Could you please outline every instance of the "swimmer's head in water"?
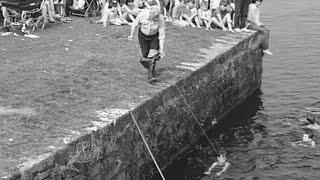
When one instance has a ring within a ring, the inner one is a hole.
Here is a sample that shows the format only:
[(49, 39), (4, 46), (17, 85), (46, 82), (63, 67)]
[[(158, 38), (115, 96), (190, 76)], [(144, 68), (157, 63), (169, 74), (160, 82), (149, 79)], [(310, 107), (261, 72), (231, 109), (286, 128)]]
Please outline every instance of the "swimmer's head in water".
[(309, 135), (309, 139), (313, 139), (314, 138), (314, 134), (309, 134), (308, 137)]
[(311, 115), (308, 115), (306, 118), (306, 120), (309, 122), (307, 123), (314, 124), (315, 124), (315, 117)]

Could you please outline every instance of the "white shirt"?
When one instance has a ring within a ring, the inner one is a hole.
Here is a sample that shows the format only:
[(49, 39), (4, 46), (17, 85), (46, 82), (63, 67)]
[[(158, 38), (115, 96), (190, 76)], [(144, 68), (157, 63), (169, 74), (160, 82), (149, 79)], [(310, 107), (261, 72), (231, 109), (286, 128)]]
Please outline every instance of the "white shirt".
[(253, 3), (249, 5), (248, 16), (247, 15), (247, 20), (250, 20), (256, 22), (258, 24), (260, 24), (259, 15), (260, 15), (260, 11), (258, 7), (254, 4)]
[(222, 0), (211, 0), (210, 3), (210, 9), (217, 9), (218, 8), (221, 1)]
[(165, 22), (163, 17), (161, 14), (157, 21), (151, 20), (149, 18), (150, 14), (149, 11), (151, 10), (147, 9), (144, 9), (136, 18), (133, 22), (132, 26), (136, 26), (140, 25), (140, 29), (143, 34), (148, 35), (148, 36), (153, 35), (159, 32), (159, 40), (163, 40), (165, 37)]

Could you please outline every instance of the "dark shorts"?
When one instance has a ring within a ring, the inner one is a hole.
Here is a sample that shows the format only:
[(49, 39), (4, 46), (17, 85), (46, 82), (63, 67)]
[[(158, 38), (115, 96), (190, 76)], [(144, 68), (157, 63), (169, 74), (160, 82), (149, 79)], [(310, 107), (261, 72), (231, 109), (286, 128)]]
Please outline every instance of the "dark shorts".
[(148, 36), (141, 32), (141, 30), (139, 30), (138, 34), (138, 38), (141, 50), (142, 56), (142, 57), (147, 58), (149, 53), (150, 49), (159, 50), (159, 33), (157, 33), (154, 35)]

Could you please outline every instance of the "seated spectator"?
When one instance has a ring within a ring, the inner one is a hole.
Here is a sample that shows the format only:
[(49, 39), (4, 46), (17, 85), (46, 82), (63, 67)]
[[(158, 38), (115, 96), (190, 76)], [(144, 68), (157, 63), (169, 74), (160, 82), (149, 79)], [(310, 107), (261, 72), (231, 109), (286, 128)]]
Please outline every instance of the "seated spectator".
[[(179, 4), (176, 11), (176, 16), (175, 14), (173, 24), (184, 27), (189, 25), (192, 27), (200, 27), (198, 16), (197, 17), (198, 13), (193, 3), (185, 0), (185, 1)], [(195, 21), (196, 25), (192, 22)]]
[(76, 10), (80, 10), (84, 9), (85, 4), (85, 0), (73, 0), (73, 2), (72, 9)]
[(129, 19), (133, 22), (134, 20), (142, 10), (148, 7), (150, 7), (149, 4), (146, 3), (142, 0), (134, 0), (134, 2), (132, 3), (128, 3), (126, 6), (125, 3), (122, 7), (123, 15), (124, 18)]
[[(219, 8), (217, 8), (214, 12), (212, 16), (212, 23), (220, 28), (224, 31), (230, 30), (228, 31), (235, 32), (232, 30), (232, 26), (231, 13), (232, 12), (228, 11), (227, 6), (228, 6), (227, 2), (223, 0), (223, 1), (220, 2)], [(225, 26), (227, 23), (228, 29)]]
[(101, 9), (102, 18), (99, 20), (95, 22), (98, 23), (103, 23), (103, 26), (106, 27), (108, 22), (108, 21), (112, 24), (117, 25), (128, 24), (128, 22), (123, 18), (121, 9), (120, 4), (118, 0), (109, 0), (108, 2), (104, 3), (104, 6), (102, 10)]
[[(260, 12), (259, 8), (262, 2), (262, 0), (253, 0), (251, 4), (249, 5), (248, 16), (246, 22), (246, 27), (248, 27), (248, 29), (257, 31), (261, 33), (269, 33), (269, 30), (264, 27), (263, 23), (260, 22)], [(265, 54), (272, 55), (272, 52), (268, 50), (269, 39), (267, 38), (265, 38), (262, 44), (263, 53)], [(267, 37), (266, 35), (265, 37)]]
[(206, 28), (206, 30), (210, 30), (211, 15), (211, 11), (208, 8), (208, 1), (202, 1), (201, 4), (200, 8), (198, 9), (198, 13), (199, 23), (200, 25), (204, 25)]
[(230, 12), (232, 23), (232, 27), (234, 25), (234, 21), (235, 9), (235, 2), (234, 1), (236, 0), (227, 0), (227, 7), (226, 7), (228, 12)]
[(56, 22), (55, 21), (54, 17), (55, 18), (62, 18), (59, 15), (55, 14), (54, 7), (54, 5), (53, 0), (46, 0), (44, 1), (43, 2), (43, 3), (41, 7), (42, 13), (42, 14), (44, 18), (45, 23), (47, 23), (48, 22), (48, 18), (49, 18), (49, 22)]
[[(183, 20), (186, 20), (191, 27), (196, 27), (201, 28), (199, 22), (198, 16), (198, 12), (194, 2), (190, 1), (191, 2), (188, 2), (185, 10), (183, 14), (182, 15)], [(195, 23), (195, 24), (193, 23), (194, 21)]]

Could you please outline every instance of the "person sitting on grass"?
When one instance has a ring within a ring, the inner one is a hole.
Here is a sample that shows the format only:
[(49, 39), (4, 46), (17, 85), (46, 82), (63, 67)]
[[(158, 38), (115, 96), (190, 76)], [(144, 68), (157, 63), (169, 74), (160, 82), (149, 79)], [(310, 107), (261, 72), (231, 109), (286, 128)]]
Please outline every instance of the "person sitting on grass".
[(236, 0), (227, 0), (227, 7), (226, 8), (228, 12), (229, 12), (231, 17), (232, 23), (231, 22), (232, 28), (234, 26), (234, 22), (235, 10), (235, 2), (234, 1)]
[[(194, 3), (192, 1), (188, 1), (190, 2), (187, 2), (184, 12), (182, 14), (181, 18), (187, 22), (188, 22), (189, 25), (194, 28), (195, 27), (201, 28), (199, 23), (198, 14), (197, 10)], [(195, 24), (193, 22), (194, 20)]]
[(120, 4), (118, 0), (109, 0), (108, 2), (104, 3), (103, 2), (104, 6), (102, 10), (101, 9), (102, 18), (99, 20), (95, 22), (98, 23), (102, 23), (104, 27), (106, 27), (108, 22), (109, 22), (112, 24), (117, 25), (128, 24), (128, 22), (123, 18), (121, 9)]
[(125, 5), (122, 6), (122, 9), (124, 13), (123, 12), (123, 17), (127, 17), (128, 18), (133, 22), (134, 20), (142, 10), (148, 7), (150, 7), (150, 5), (146, 3), (142, 0), (133, 0), (135, 1), (131, 4)]
[[(225, 0), (222, 0), (219, 5), (219, 9), (218, 7), (213, 13), (212, 18), (212, 23), (220, 28), (224, 31), (227, 31), (234, 32), (232, 28), (231, 12), (227, 9), (228, 4), (227, 3)], [(228, 29), (224, 26), (227, 25)]]
[[(195, 9), (193, 4), (192, 2), (188, 2), (188, 0), (184, 0), (183, 2), (178, 5), (176, 12), (175, 19), (173, 22), (174, 25), (177, 25), (182, 27), (189, 26), (189, 25), (192, 27), (200, 27), (199, 20), (197, 14), (198, 14), (196, 9)], [(193, 23), (193, 19), (195, 21), (196, 25)]]
[(211, 19), (211, 13), (209, 9), (208, 8), (208, 1), (202, 1), (199, 10), (198, 8), (198, 13), (199, 23), (200, 25), (204, 25), (206, 29), (206, 30), (210, 30), (211, 29), (210, 25)]
[[(263, 23), (260, 22), (260, 11), (259, 9), (263, 0), (252, 0), (252, 3), (249, 5), (248, 16), (246, 20), (246, 27), (250, 30), (254, 30), (264, 34), (269, 34), (269, 30), (264, 27)], [(269, 39), (270, 38), (265, 38), (263, 41), (262, 45), (263, 53), (268, 55), (272, 55), (272, 52), (268, 49)], [(266, 37), (268, 36), (263, 36)]]

